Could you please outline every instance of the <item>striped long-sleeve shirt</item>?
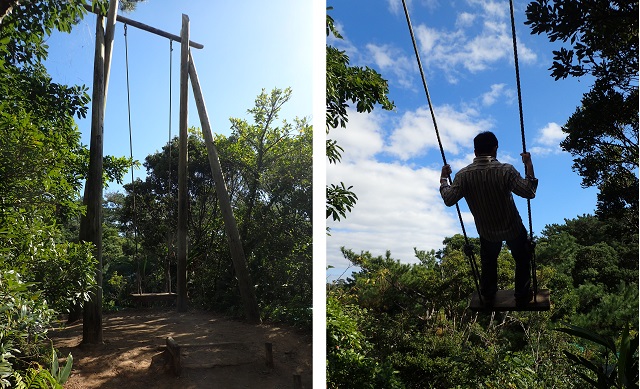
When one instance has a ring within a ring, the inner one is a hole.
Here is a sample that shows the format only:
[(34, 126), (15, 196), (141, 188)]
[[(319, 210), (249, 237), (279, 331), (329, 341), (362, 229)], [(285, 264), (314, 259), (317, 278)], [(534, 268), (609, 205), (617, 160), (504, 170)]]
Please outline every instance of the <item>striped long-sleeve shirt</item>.
[(491, 156), (482, 156), (474, 158), (473, 163), (458, 171), (451, 185), (445, 184), (440, 187), (440, 193), (446, 205), (451, 207), (464, 197), (475, 220), (476, 227), (480, 236), (490, 241), (502, 241), (516, 238), (522, 228), (522, 220), (515, 205), (512, 193), (522, 197), (531, 199), (535, 197), (538, 181), (534, 178), (523, 178), (512, 165), (500, 162)]

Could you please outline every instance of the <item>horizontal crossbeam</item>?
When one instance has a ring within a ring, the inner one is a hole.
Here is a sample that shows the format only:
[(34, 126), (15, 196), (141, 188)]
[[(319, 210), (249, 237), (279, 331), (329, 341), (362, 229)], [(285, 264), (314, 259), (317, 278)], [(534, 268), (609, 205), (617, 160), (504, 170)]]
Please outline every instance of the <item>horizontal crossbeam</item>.
[[(131, 26), (175, 41), (181, 43), (181, 37), (153, 27), (137, 21), (127, 18), (123, 16), (117, 15), (116, 20), (119, 22), (124, 23)], [(202, 44), (189, 40), (189, 46), (198, 49), (205, 48)], [(91, 5), (84, 4), (84, 6), (88, 11), (96, 14), (100, 14), (99, 10), (93, 9)]]

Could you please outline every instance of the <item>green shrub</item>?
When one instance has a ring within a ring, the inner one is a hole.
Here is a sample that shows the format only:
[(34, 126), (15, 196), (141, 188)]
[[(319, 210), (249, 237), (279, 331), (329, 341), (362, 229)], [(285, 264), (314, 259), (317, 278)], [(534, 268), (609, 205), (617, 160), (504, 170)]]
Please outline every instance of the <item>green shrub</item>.
[(357, 318), (361, 313), (357, 307), (343, 307), (340, 301), (329, 294), (327, 298), (326, 330), (327, 334), (327, 388), (351, 388), (356, 383), (359, 388), (404, 388), (390, 362), (378, 360), (373, 354), (369, 354), (372, 350), (372, 346), (358, 328), (359, 324)]
[(73, 359), (70, 354), (64, 367), (60, 369), (57, 355), (53, 347), (50, 356), (51, 370), (42, 367), (47, 356), (43, 346), (49, 324), (54, 318), (55, 312), (48, 307), (46, 300), (42, 298), (42, 292), (34, 289), (35, 284), (23, 282), (19, 274), (14, 271), (0, 271), (0, 387), (33, 388), (61, 388), (70, 373)]

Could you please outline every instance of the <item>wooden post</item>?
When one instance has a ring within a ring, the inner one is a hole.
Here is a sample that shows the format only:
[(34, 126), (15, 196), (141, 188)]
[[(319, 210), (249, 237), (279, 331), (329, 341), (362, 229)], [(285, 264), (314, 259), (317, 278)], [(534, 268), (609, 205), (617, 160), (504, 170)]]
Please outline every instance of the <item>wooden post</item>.
[(105, 112), (106, 110), (106, 105), (108, 90), (110, 75), (110, 71), (113, 47), (113, 41), (114, 37), (118, 6), (119, 0), (110, 0), (105, 33), (105, 43), (104, 64), (105, 68), (104, 77), (104, 96), (103, 103)]
[(97, 260), (96, 277), (96, 286), (92, 293), (90, 301), (85, 302), (83, 314), (83, 338), (82, 342), (91, 344), (102, 343), (102, 220), (103, 162), (104, 91), (104, 53), (105, 49), (103, 20), (103, 16), (97, 16), (96, 25), (96, 40), (94, 60), (94, 75), (92, 97), (92, 110), (90, 144), (89, 170), (86, 182), (85, 201), (87, 207), (85, 216), (81, 220), (79, 240), (94, 243), (94, 256)]
[(293, 377), (293, 388), (296, 389), (302, 389), (302, 387), (301, 376), (298, 374), (294, 374)]
[(173, 373), (177, 376), (181, 376), (181, 346), (171, 337), (166, 337), (166, 350), (170, 359)]
[(105, 34), (103, 16), (97, 16), (96, 23), (96, 42), (94, 60), (94, 75), (92, 97), (92, 113), (90, 147), (89, 170), (85, 187), (85, 197), (84, 202), (87, 207), (86, 214), (81, 220), (79, 241), (92, 242), (95, 246), (94, 256), (97, 260), (96, 277), (96, 286), (90, 301), (86, 302), (83, 313), (83, 343), (93, 344), (102, 343), (103, 339), (102, 326), (102, 285), (103, 281), (102, 272), (103, 268), (102, 255), (102, 211), (103, 189), (103, 151), (104, 119), (106, 104), (106, 98), (111, 61), (111, 55), (113, 44), (113, 32), (116, 21), (118, 0), (111, 0), (107, 22), (107, 33)]
[(182, 13), (181, 48), (180, 89), (179, 137), (178, 194), (177, 251), (177, 308), (178, 312), (185, 312), (187, 309), (187, 288), (186, 284), (187, 278), (187, 244), (188, 212), (188, 189), (187, 180), (188, 168), (188, 90), (189, 48), (188, 44), (189, 40), (189, 17)]
[(193, 59), (190, 54), (189, 67), (189, 74), (202, 128), (202, 131), (207, 149), (210, 165), (216, 188), (216, 193), (219, 200), (233, 262), (245, 311), (247, 322), (256, 323), (260, 322), (260, 316), (254, 288), (249, 272), (242, 244), (235, 220), (218, 155), (213, 139), (212, 132), (204, 100)]
[(273, 368), (274, 366), (272, 348), (272, 343), (265, 343), (265, 354), (266, 366), (269, 368)]

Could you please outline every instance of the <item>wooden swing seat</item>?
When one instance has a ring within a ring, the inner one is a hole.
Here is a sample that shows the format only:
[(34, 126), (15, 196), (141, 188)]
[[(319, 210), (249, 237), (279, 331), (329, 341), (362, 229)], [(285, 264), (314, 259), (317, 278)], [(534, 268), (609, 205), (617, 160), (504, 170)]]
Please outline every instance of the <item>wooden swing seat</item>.
[(550, 293), (548, 289), (538, 290), (537, 294), (527, 305), (517, 305), (515, 299), (513, 290), (501, 290), (497, 291), (494, 302), (492, 306), (485, 306), (480, 299), (476, 291), (471, 295), (470, 309), (475, 312), (481, 311), (485, 312), (500, 311), (546, 311), (550, 310)]
[(166, 292), (162, 293), (145, 293), (139, 294), (135, 293), (130, 295), (131, 297), (137, 305), (146, 305), (151, 303), (158, 302), (174, 303), (177, 298), (177, 293), (169, 293)]

